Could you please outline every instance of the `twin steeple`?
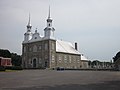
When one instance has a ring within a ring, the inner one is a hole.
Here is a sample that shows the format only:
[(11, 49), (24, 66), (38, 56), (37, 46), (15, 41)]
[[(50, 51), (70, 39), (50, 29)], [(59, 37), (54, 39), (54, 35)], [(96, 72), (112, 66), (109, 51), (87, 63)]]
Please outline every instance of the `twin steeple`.
[[(52, 25), (52, 18), (50, 16), (50, 7), (49, 5), (49, 9), (47, 22), (47, 27), (51, 27)], [(29, 18), (27, 28), (29, 30), (32, 28), (31, 23), (30, 19), (31, 21), (30, 14), (29, 12)]]
[[(48, 17), (46, 21), (47, 21), (47, 26), (44, 30), (44, 35), (43, 39), (54, 39), (54, 32), (55, 30), (52, 26), (52, 19), (50, 15), (50, 5), (49, 8)], [(34, 38), (35, 34), (36, 32), (37, 34), (37, 29), (34, 34), (33, 32), (32, 34), (31, 30), (32, 28), (31, 21), (30, 12), (29, 14), (29, 18), (27, 26), (27, 32), (23, 35), (25, 35), (24, 40), (24, 41), (28, 41), (27, 42), (33, 38)]]

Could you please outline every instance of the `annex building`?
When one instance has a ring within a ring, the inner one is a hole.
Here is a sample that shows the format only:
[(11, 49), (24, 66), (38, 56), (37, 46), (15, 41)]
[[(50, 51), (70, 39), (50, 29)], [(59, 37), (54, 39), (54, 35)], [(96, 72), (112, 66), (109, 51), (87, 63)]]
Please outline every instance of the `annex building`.
[(37, 28), (33, 34), (32, 29), (32, 27), (30, 21), (30, 17), (29, 15), (29, 19), (27, 27), (27, 30), (24, 35), (24, 40), (22, 44), (22, 64), (23, 68), (55, 68), (59, 67), (66, 68), (73, 68), (77, 69), (82, 68), (81, 57), (85, 58), (77, 49), (77, 43), (74, 44), (76, 45), (73, 45), (69, 42), (61, 40), (56, 39), (54, 36), (55, 29), (54, 28), (52, 25), (52, 20), (50, 16), (50, 7), (49, 10), (49, 14), (47, 20), (47, 25), (45, 29), (44, 30), (44, 36), (41, 36), (37, 30)]

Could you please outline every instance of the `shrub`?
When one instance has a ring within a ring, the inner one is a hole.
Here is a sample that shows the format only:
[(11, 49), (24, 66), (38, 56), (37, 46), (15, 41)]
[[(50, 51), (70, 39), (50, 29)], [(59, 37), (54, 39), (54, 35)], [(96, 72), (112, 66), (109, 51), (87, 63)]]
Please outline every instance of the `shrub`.
[(13, 65), (12, 70), (22, 70), (24, 69), (20, 66), (14, 66)]
[(24, 69), (20, 66), (8, 66), (6, 67), (5, 68), (5, 69), (12, 70), (22, 70)]
[(0, 71), (5, 71), (5, 67), (4, 66), (0, 66)]

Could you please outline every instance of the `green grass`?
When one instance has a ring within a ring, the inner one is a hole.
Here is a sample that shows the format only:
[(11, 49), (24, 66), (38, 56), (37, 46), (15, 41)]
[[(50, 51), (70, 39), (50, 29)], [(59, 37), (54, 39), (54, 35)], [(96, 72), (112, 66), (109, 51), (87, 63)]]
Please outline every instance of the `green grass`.
[(6, 70), (4, 71), (0, 71), (1, 72), (13, 72), (22, 71), (20, 70)]

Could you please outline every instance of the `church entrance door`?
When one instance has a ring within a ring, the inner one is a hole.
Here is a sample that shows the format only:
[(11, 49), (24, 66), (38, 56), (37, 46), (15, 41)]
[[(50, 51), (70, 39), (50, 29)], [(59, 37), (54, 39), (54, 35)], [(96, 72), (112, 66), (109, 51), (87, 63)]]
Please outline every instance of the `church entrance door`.
[(45, 64), (45, 68), (47, 68), (48, 64), (46, 60)]
[(33, 59), (33, 68), (37, 67), (36, 66), (36, 59)]

